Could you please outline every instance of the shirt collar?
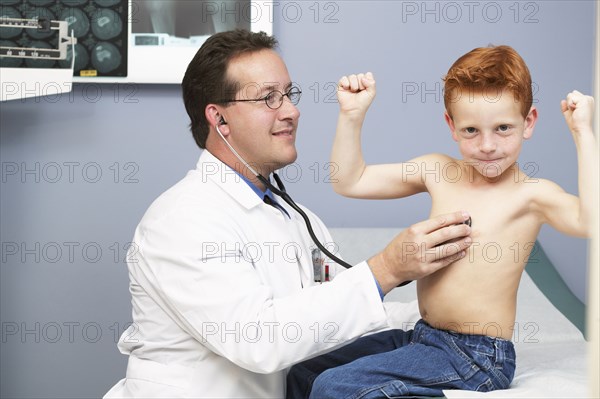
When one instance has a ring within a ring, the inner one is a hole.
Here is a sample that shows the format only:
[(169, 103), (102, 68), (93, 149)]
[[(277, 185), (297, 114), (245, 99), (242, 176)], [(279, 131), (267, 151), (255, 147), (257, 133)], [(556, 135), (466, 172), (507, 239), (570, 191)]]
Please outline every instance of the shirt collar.
[[(234, 171), (257, 195), (262, 200), (266, 194), (268, 196), (274, 201), (274, 197), (270, 189), (268, 188), (267, 187), (265, 191), (260, 190), (258, 187), (242, 174), (234, 170)], [(270, 180), (270, 175), (269, 177), (269, 182)]]
[[(287, 210), (280, 205), (273, 194), (271, 190), (267, 187), (264, 192), (258, 188), (258, 187), (242, 174), (234, 170), (234, 171), (243, 181), (247, 183), (250, 187), (257, 195), (262, 201), (267, 195), (270, 199), (272, 204), (278, 209), (287, 215), (288, 218), (292, 218), (291, 217)], [(269, 177), (269, 183), (271, 180), (269, 175)]]

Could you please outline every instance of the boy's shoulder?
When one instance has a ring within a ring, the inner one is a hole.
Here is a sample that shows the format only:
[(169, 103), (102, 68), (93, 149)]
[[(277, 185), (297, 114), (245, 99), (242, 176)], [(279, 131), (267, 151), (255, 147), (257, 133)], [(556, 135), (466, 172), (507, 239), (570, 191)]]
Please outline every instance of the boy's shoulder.
[(524, 187), (540, 196), (547, 196), (558, 191), (563, 192), (563, 188), (558, 184), (553, 181), (548, 179), (532, 177), (527, 175), (523, 173), (520, 180)]
[(413, 159), (412, 161), (419, 167), (421, 173), (430, 174), (436, 172), (442, 175), (449, 175), (464, 174), (463, 170), (465, 166), (463, 161), (443, 153), (430, 153)]
[(517, 165), (514, 166), (516, 171), (512, 173), (514, 182), (523, 184), (530, 189), (535, 190), (544, 189), (542, 190), (561, 188), (558, 184), (548, 179), (537, 177), (536, 175), (537, 169), (522, 168)]
[(528, 174), (519, 169), (518, 173), (513, 175), (513, 182), (507, 186), (514, 194), (515, 198), (519, 198), (534, 207), (540, 206), (545, 207), (554, 204), (565, 192), (561, 186), (553, 181), (548, 179), (535, 177), (534, 175)]
[(438, 164), (445, 165), (451, 163), (457, 163), (460, 161), (446, 154), (440, 153), (430, 153), (412, 159), (411, 162), (421, 162), (425, 164), (440, 163)]

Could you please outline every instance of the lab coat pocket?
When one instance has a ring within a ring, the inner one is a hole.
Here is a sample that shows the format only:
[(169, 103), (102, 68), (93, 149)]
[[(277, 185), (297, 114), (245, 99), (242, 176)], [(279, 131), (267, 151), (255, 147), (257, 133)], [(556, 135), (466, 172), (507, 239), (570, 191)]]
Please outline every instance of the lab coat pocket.
[(191, 370), (186, 368), (173, 365), (168, 365), (153, 361), (130, 356), (128, 365), (126, 378), (122, 387), (122, 394), (114, 397), (131, 397), (164, 398), (187, 397), (189, 392), (189, 385), (192, 380)]
[(186, 394), (187, 390), (182, 388), (157, 382), (133, 378), (127, 378), (123, 380), (121, 384), (117, 385), (107, 393), (104, 399), (115, 398), (180, 398), (191, 397)]

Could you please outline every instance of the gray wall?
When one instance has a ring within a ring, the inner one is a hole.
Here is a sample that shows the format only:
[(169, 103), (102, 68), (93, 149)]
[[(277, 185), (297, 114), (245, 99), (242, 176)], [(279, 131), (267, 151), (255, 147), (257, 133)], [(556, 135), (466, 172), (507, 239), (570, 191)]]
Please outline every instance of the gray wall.
[[(144, 85), (75, 85), (72, 94), (58, 97), (9, 102), (0, 104), (0, 157), (2, 164), (0, 203), (2, 258), (0, 289), (2, 331), (1, 360), (1, 397), (99, 397), (124, 374), (126, 358), (118, 353), (115, 341), (131, 319), (126, 268), (123, 261), (135, 227), (150, 202), (194, 166), (199, 153), (190, 136), (178, 86)], [(538, 177), (553, 179), (569, 192), (577, 193), (576, 151), (559, 109), (560, 98), (573, 89), (592, 92), (594, 1), (462, 2), (336, 1), (328, 2), (285, 2), (274, 8), (274, 30), (293, 79), (303, 88), (301, 125), (298, 134), (299, 160), (282, 174), (289, 190), (298, 201), (312, 207), (331, 227), (400, 227), (427, 218), (430, 202), (426, 195), (395, 201), (364, 201), (347, 199), (334, 194), (328, 182), (327, 164), (337, 116), (333, 85), (342, 74), (371, 70), (377, 77), (378, 95), (365, 124), (364, 151), (367, 162), (395, 162), (433, 151), (459, 155), (443, 121), (440, 79), (455, 59), (467, 51), (490, 43), (515, 46), (528, 63), (535, 82), (535, 100), (541, 117), (532, 139), (525, 144), (520, 162)], [(539, 238), (569, 286), (584, 301), (586, 296), (586, 242), (544, 228)]]

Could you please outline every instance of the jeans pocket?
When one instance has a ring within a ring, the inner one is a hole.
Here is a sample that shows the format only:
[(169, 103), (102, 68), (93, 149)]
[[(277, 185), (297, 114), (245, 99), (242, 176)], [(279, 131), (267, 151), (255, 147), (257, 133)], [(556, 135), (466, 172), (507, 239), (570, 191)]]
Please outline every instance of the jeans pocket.
[[(472, 351), (470, 354), (473, 361), (479, 368), (485, 372), (488, 372), (496, 367), (496, 355), (493, 350), (493, 348), (489, 351), (483, 351), (479, 347), (478, 350)], [(490, 349), (489, 347), (484, 349)]]
[(480, 392), (489, 392), (494, 390), (497, 389), (491, 380), (492, 379), (487, 379), (487, 380), (480, 384), (475, 390), (475, 391)]
[(380, 390), (387, 399), (394, 399), (399, 398), (406, 397), (409, 393), (408, 389), (402, 381), (393, 381), (381, 387)]
[[(390, 399), (409, 398), (432, 397), (443, 397), (443, 392), (441, 388), (434, 386), (424, 386), (420, 385), (406, 384), (399, 380), (395, 381), (392, 381), (380, 387), (379, 392), (372, 392), (373, 395), (365, 395), (363, 399), (380, 398)], [(383, 395), (379, 395), (380, 392)]]
[(487, 358), (485, 363), (486, 367), (482, 368), (491, 379), (494, 389), (507, 389), (512, 381), (516, 366), (514, 359), (505, 357), (504, 354), (495, 353)]

